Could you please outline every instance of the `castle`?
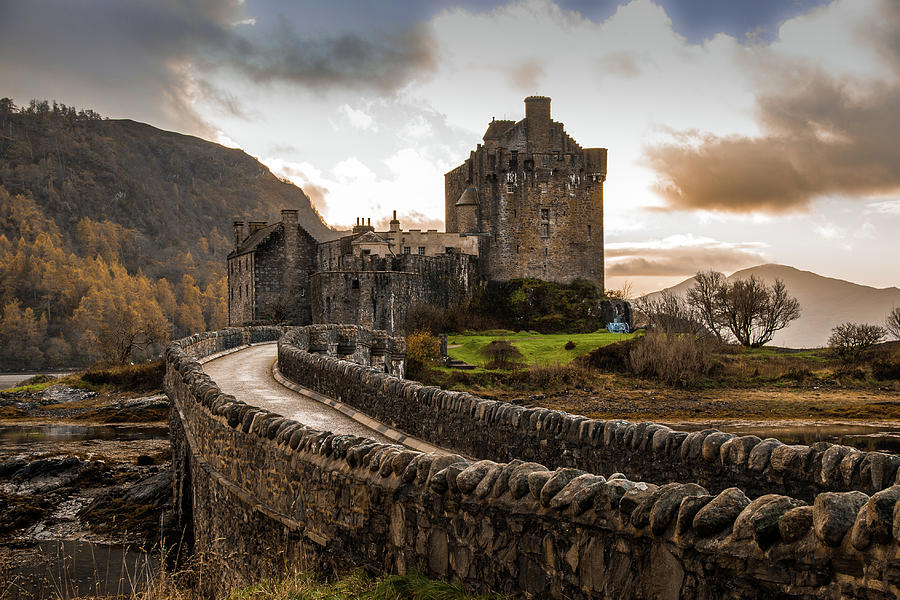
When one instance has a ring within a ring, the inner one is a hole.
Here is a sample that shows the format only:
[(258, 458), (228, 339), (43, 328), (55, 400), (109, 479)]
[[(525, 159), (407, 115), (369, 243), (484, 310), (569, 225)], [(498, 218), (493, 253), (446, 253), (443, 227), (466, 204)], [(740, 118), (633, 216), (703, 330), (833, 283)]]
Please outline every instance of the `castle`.
[(550, 115), (550, 98), (534, 96), (525, 99), (525, 118), (517, 122), (492, 119), (482, 141), (465, 162), (445, 175), (446, 232), (401, 229), (395, 213), (387, 231), (376, 231), (369, 221), (359, 219), (351, 231), (335, 239), (316, 238), (301, 225), (296, 210), (282, 210), (282, 221), (272, 224), (252, 220), (247, 231), (243, 221), (234, 221), (234, 249), (228, 256), (228, 301), (230, 326), (265, 321), (301, 323), (353, 323), (374, 329), (401, 332), (409, 309), (421, 303), (445, 308), (463, 302), (485, 282), (527, 277), (567, 283), (579, 278), (591, 281), (604, 290), (603, 185), (606, 175), (607, 151), (603, 148), (581, 148)]

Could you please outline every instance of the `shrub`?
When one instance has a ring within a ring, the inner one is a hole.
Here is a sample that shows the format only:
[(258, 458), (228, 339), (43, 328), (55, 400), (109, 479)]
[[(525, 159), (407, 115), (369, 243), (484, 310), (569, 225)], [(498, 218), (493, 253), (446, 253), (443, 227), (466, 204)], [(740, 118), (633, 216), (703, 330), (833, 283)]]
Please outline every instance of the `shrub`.
[(635, 374), (654, 378), (675, 386), (688, 387), (694, 384), (702, 377), (708, 374), (712, 366), (710, 354), (706, 347), (693, 336), (685, 334), (677, 335), (669, 335), (657, 332), (652, 332), (639, 339), (630, 352), (629, 359), (631, 369)]
[(481, 350), (481, 354), (486, 358), (485, 367), (489, 369), (502, 369), (509, 370), (518, 367), (523, 356), (519, 349), (517, 348), (507, 340), (501, 339), (492, 341)]
[(895, 338), (900, 339), (900, 305), (892, 308), (886, 320), (886, 328)]
[(872, 367), (873, 375), (876, 379), (883, 380), (900, 380), (900, 361), (884, 358), (882, 359), (878, 359), (872, 362)]
[(597, 348), (586, 355), (577, 359), (578, 364), (603, 371), (625, 373), (630, 371), (629, 355), (638, 342), (639, 338), (632, 338)]
[(421, 379), (440, 358), (440, 340), (428, 331), (420, 330), (407, 336), (406, 375), (412, 379)]
[(83, 373), (80, 378), (85, 382), (96, 385), (107, 385), (123, 391), (148, 391), (161, 388), (165, 374), (165, 365), (162, 359), (150, 362), (131, 365), (95, 365)]
[(846, 360), (854, 361), (859, 359), (863, 351), (881, 341), (887, 334), (886, 329), (877, 325), (849, 323), (839, 325), (833, 328), (827, 344), (836, 352), (838, 356)]
[(576, 343), (570, 340), (569, 342), (568, 340), (564, 347), (565, 350), (572, 350), (576, 348)]

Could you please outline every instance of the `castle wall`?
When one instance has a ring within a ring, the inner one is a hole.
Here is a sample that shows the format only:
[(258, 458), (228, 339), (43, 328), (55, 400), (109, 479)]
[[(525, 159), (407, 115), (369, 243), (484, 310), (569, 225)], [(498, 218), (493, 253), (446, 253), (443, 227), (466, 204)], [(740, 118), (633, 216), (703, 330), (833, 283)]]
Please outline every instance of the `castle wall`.
[(229, 325), (240, 325), (251, 322), (255, 319), (255, 303), (254, 299), (255, 285), (254, 271), (255, 266), (253, 253), (247, 253), (228, 259), (228, 284), (229, 292), (228, 301)]
[[(819, 494), (811, 507), (788, 496), (768, 495), (751, 502), (735, 487), (714, 495), (695, 483), (660, 485), (570, 469), (549, 470), (538, 463), (471, 461), (459, 455), (425, 454), (352, 436), (328, 434), (223, 395), (196, 358), (245, 343), (251, 330), (225, 331), (178, 340), (167, 348), (165, 387), (172, 401), (173, 456), (179, 521), (206, 569), (199, 581), (208, 595), (218, 597), (229, 588), (300, 568), (325, 574), (360, 566), (378, 572), (419, 571), (429, 576), (453, 580), (476, 592), (504, 592), (530, 598), (804, 598), (892, 598), (900, 594), (897, 537), (892, 521), (900, 489), (893, 487), (871, 497), (857, 492)], [(446, 392), (401, 381), (372, 368), (306, 351), (300, 331), (279, 344), (281, 371), (295, 380), (307, 375), (397, 391), (424, 402), (449, 400)], [(468, 402), (487, 421), (499, 414)], [(546, 438), (563, 435), (547, 420)], [(257, 339), (277, 333), (256, 330)]]

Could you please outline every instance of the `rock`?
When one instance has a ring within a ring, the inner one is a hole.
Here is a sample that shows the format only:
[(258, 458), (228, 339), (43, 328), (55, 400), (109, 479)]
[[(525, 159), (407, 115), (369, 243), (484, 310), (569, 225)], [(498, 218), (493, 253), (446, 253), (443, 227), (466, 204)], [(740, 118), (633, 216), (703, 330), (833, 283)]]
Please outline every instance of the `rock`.
[(720, 460), (720, 450), (723, 444), (736, 437), (734, 434), (722, 432), (716, 432), (707, 436), (703, 441), (701, 452), (703, 458), (708, 461)]
[(697, 459), (701, 456), (703, 443), (706, 437), (712, 434), (721, 433), (714, 429), (705, 429), (707, 430), (697, 431), (689, 433), (682, 443), (680, 448), (679, 455), (682, 460), (692, 460)]
[(732, 525), (737, 517), (751, 502), (739, 488), (733, 487), (725, 490), (718, 495), (711, 501), (698, 511), (692, 522), (693, 527), (699, 536), (708, 537), (715, 534)]
[(653, 505), (649, 519), (652, 532), (656, 535), (662, 535), (667, 529), (677, 514), (683, 499), (690, 496), (704, 496), (709, 494), (705, 488), (694, 483), (676, 484), (678, 486), (665, 491)]
[(527, 475), (528, 486), (531, 496), (540, 501), (542, 494), (542, 490), (549, 480), (553, 477), (554, 473), (549, 471), (535, 471)]
[(844, 536), (853, 525), (862, 506), (869, 500), (869, 496), (861, 492), (853, 491), (849, 492), (825, 492), (818, 495), (814, 501), (813, 523), (816, 535), (820, 541), (829, 546), (835, 547), (841, 545)]
[(758, 444), (751, 450), (747, 461), (747, 465), (750, 470), (758, 472), (764, 471), (769, 464), (770, 457), (774, 449), (779, 446), (784, 445), (779, 440), (772, 438), (767, 438)]
[(844, 485), (848, 487), (852, 485), (854, 480), (854, 476), (857, 472), (857, 467), (864, 457), (865, 453), (856, 450), (852, 450), (843, 457), (840, 463), (839, 468)]
[(606, 480), (601, 477), (598, 480), (587, 484), (581, 487), (572, 498), (573, 511), (576, 516), (582, 514), (593, 506), (596, 499), (602, 490), (606, 489)]
[(529, 488), (528, 477), (532, 472), (548, 471), (547, 467), (536, 463), (523, 463), (514, 468), (509, 477), (509, 489), (510, 493), (515, 500), (523, 497), (530, 492)]
[(768, 494), (752, 500), (738, 516), (735, 520), (732, 532), (732, 537), (737, 540), (748, 539), (754, 539), (761, 548), (766, 549), (779, 538), (778, 522), (786, 512), (796, 507), (806, 505), (801, 501), (785, 496), (774, 494)]
[(523, 461), (516, 459), (504, 465), (499, 472), (494, 484), (492, 492), (492, 496), (496, 498), (501, 496), (509, 490), (509, 480), (511, 475), (517, 467), (523, 463)]
[(778, 521), (778, 528), (781, 539), (787, 543), (791, 543), (800, 539), (806, 535), (812, 527), (813, 521), (813, 506), (801, 506), (787, 511), (783, 515)]
[(808, 446), (804, 445), (781, 445), (773, 448), (769, 462), (772, 469), (779, 472), (790, 472), (796, 479), (803, 479), (806, 474), (805, 472), (806, 462), (812, 453), (812, 449)]
[(482, 499), (489, 496), (500, 473), (502, 468), (501, 465), (494, 464), (488, 471), (476, 487), (473, 493), (476, 498)]
[(743, 466), (747, 462), (750, 453), (753, 448), (762, 441), (759, 437), (750, 435), (733, 438), (725, 442), (720, 449), (720, 461), (724, 464), (730, 464), (738, 466)]
[(884, 489), (886, 486), (893, 483), (900, 461), (900, 456), (878, 452), (870, 452), (862, 460), (859, 467), (861, 480), (865, 484), (870, 482), (872, 490), (877, 491)]
[(675, 529), (677, 534), (682, 534), (688, 531), (692, 526), (696, 513), (713, 499), (713, 495), (702, 495), (700, 496), (688, 496), (683, 498), (679, 507), (677, 516)]
[(557, 469), (542, 487), (539, 498), (542, 506), (548, 507), (555, 496), (559, 493), (574, 479), (586, 473), (582, 470), (570, 468)]
[[(865, 542), (886, 543), (892, 540), (894, 513), (895, 507), (900, 499), (900, 485), (896, 485), (880, 491), (872, 495), (865, 504), (859, 514), (861, 518), (860, 527), (865, 529)], [(865, 549), (869, 543), (863, 543), (863, 538), (857, 538), (855, 545), (859, 551)]]
[(564, 509), (573, 503), (575, 496), (587, 486), (594, 484), (605, 482), (605, 478), (588, 473), (584, 473), (572, 479), (550, 500), (549, 507), (558, 510)]
[(850, 447), (841, 445), (833, 445), (824, 451), (822, 459), (822, 464), (817, 482), (825, 486), (833, 486), (842, 480), (840, 466), (841, 462), (845, 456), (854, 449)]
[[(630, 515), (639, 505), (656, 491), (658, 487), (655, 484), (643, 482), (628, 482), (630, 484), (618, 500), (618, 509), (623, 518), (630, 519)], [(610, 492), (612, 492), (612, 486), (617, 484), (617, 482), (609, 482)]]
[(134, 503), (147, 505), (162, 506), (172, 499), (173, 475), (171, 469), (165, 469), (156, 474), (141, 480), (127, 489), (123, 495), (123, 501)]
[(472, 464), (462, 471), (456, 479), (456, 484), (461, 493), (468, 494), (475, 490), (475, 489), (490, 469), (497, 467), (497, 464), (492, 461), (486, 460), (482, 460)]

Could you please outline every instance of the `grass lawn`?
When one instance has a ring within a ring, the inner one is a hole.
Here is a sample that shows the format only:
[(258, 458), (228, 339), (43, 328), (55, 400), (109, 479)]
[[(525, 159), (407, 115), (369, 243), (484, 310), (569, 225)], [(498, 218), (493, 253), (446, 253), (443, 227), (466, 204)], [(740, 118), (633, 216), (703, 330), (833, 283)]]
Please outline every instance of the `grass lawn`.
[[(574, 359), (599, 347), (631, 338), (635, 334), (626, 334), (608, 333), (605, 329), (593, 333), (581, 334), (542, 334), (524, 331), (516, 333), (510, 332), (506, 333), (492, 331), (460, 334), (448, 336), (448, 346), (459, 345), (455, 348), (448, 348), (448, 354), (453, 358), (478, 366), (483, 366), (485, 358), (479, 352), (492, 341), (505, 338), (523, 353), (523, 365), (529, 366), (534, 364), (547, 365), (566, 365)], [(570, 341), (574, 342), (576, 346), (570, 350), (565, 350), (565, 344)]]

